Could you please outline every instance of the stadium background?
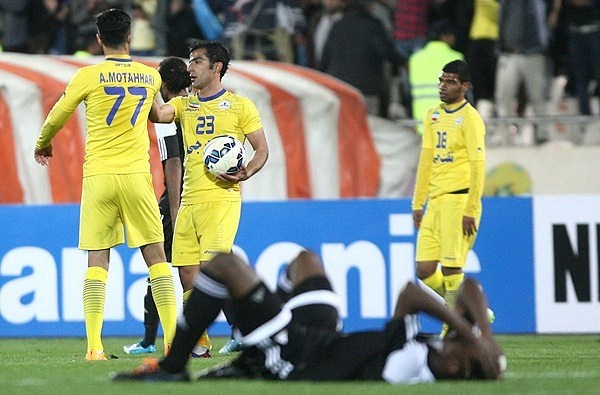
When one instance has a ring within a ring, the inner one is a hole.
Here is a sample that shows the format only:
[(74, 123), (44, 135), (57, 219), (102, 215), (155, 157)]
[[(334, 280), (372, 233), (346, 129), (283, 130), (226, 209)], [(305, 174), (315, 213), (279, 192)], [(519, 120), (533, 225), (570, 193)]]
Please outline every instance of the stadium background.
[[(261, 112), (273, 155), (264, 170), (243, 186), (245, 202), (236, 248), (272, 285), (283, 263), (303, 246), (320, 252), (342, 298), (346, 330), (379, 327), (393, 309), (394, 295), (404, 282), (413, 277), (414, 232), (410, 217), (410, 195), (419, 143), (408, 128), (367, 115), (360, 95), (355, 89), (316, 71), (274, 62), (236, 61), (224, 80), (226, 88), (253, 98)], [(499, 333), (600, 333), (600, 322), (597, 318), (600, 290), (598, 262), (600, 233), (598, 148), (558, 143), (539, 147), (489, 148), (488, 162), (488, 192), (492, 195), (520, 192), (522, 197), (486, 197), (482, 230), (475, 248), (469, 257), (468, 272), (482, 281), (498, 318), (494, 328)], [(84, 331), (80, 296), (86, 256), (76, 249), (84, 133), (83, 106), (56, 138), (54, 159), (49, 169), (36, 165), (32, 157), (34, 143), (44, 117), (82, 62), (99, 62), (66, 57), (2, 54), (0, 58), (0, 148), (2, 152), (0, 202), (0, 337), (82, 336)], [(145, 269), (138, 252), (119, 246), (111, 260), (105, 335), (135, 335), (141, 332)], [(157, 194), (161, 193), (162, 175), (155, 144), (151, 152)], [(217, 334), (229, 333), (222, 322), (211, 329)]]

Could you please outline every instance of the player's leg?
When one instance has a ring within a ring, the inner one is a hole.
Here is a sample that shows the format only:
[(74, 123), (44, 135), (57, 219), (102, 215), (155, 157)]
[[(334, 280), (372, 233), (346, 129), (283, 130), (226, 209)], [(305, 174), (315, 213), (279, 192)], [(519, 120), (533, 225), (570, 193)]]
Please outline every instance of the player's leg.
[(88, 251), (88, 266), (83, 285), (83, 304), (86, 329), (87, 344), (86, 360), (106, 360), (101, 337), (106, 295), (106, 282), (108, 274), (110, 247), (123, 243), (124, 239), (123, 229), (119, 215), (114, 176), (108, 175), (84, 177), (82, 186), (83, 196), (81, 204), (79, 248)]
[(148, 277), (147, 282), (147, 291), (144, 297), (144, 321), (143, 321), (145, 330), (143, 339), (136, 343), (124, 346), (123, 349), (126, 354), (140, 354), (153, 353), (157, 350), (155, 346), (159, 322), (160, 321), (157, 308), (152, 293), (150, 280)]
[[(226, 201), (208, 202), (204, 203), (199, 211), (195, 213), (195, 218), (201, 219), (198, 223), (200, 232), (202, 236), (200, 239), (200, 267), (202, 267), (215, 257), (215, 255), (220, 252), (227, 253), (231, 252), (236, 234), (238, 229), (241, 211), (241, 203), (238, 199), (231, 201)], [(212, 348), (212, 344), (207, 333), (203, 333), (192, 353), (192, 357), (210, 357), (210, 351)], [(228, 352), (237, 351), (241, 348), (239, 343), (233, 339), (233, 326), (231, 309), (226, 316), (232, 329), (232, 338), (219, 352), (227, 353)]]
[(292, 295), (285, 304), (292, 312), (294, 321), (310, 327), (317, 327), (332, 330), (340, 330), (341, 322), (339, 318), (339, 298), (333, 291), (332, 285), (326, 275), (322, 261), (317, 255), (309, 251), (302, 251), (289, 265), (286, 271), (286, 275), (293, 287)]
[[(456, 299), (461, 285), (464, 279), (464, 269), (466, 262), (468, 252), (475, 242), (476, 237), (476, 233), (471, 236), (465, 236), (463, 232), (462, 220), (467, 202), (468, 194), (447, 194), (440, 198), (440, 219), (441, 263), (445, 293), (444, 298), (447, 306), (454, 308), (456, 304)], [(479, 229), (480, 212), (476, 216), (477, 229)]]
[(173, 279), (169, 264), (160, 258), (161, 253), (164, 257), (162, 242), (147, 245), (140, 247), (141, 250), (149, 269), (150, 285), (151, 291), (163, 330), (163, 338), (165, 347), (164, 352), (167, 353), (172, 339), (175, 333), (175, 328), (177, 316), (177, 308), (175, 291)]
[[(193, 358), (212, 358), (210, 352), (212, 348), (212, 343), (206, 329), (201, 335), (196, 345), (192, 351), (193, 352), (189, 355)], [(192, 289), (191, 289), (184, 292), (183, 297), (184, 308), (187, 303), (191, 294)], [(199, 268), (207, 264), (209, 262), (201, 262), (196, 271), (197, 274)]]
[(430, 199), (418, 232), (416, 250), (416, 265), (417, 277), (426, 285), (438, 294), (443, 297), (445, 293), (443, 281), (443, 276), (438, 264), (440, 257), (440, 244), (438, 227), (439, 225), (439, 198)]
[(88, 251), (88, 268), (85, 276), (83, 288), (83, 303), (87, 342), (86, 360), (106, 360), (104, 353), (104, 349), (101, 338), (106, 295), (106, 286), (108, 271), (109, 249), (95, 251)]
[(152, 288), (150, 283), (150, 279), (148, 279), (147, 291), (144, 300), (144, 337), (141, 342), (141, 347), (152, 349), (155, 344), (160, 320), (152, 292)]
[(174, 283), (169, 264), (166, 259), (163, 242), (164, 238), (160, 215), (153, 188), (150, 174), (133, 174), (120, 176), (121, 185), (120, 194), (120, 201), (122, 214), (127, 234), (127, 238), (129, 247), (139, 247), (149, 270), (151, 289), (164, 333), (165, 352), (168, 352), (169, 345), (174, 335), (177, 315), (177, 309)]
[[(201, 269), (194, 282), (194, 286), (187, 304), (178, 323), (176, 335), (169, 354), (158, 363), (146, 363), (137, 368), (133, 372), (116, 375), (114, 380), (144, 380), (179, 381), (189, 379), (186, 373), (186, 366), (191, 352), (201, 334), (218, 316), (227, 298), (231, 297), (238, 303), (242, 304), (241, 310), (249, 314), (254, 322), (261, 316), (261, 322), (243, 330), (253, 330), (280, 312), (280, 308), (277, 300), (249, 266), (232, 254), (219, 254), (210, 262)], [(263, 310), (273, 311), (263, 318)]]

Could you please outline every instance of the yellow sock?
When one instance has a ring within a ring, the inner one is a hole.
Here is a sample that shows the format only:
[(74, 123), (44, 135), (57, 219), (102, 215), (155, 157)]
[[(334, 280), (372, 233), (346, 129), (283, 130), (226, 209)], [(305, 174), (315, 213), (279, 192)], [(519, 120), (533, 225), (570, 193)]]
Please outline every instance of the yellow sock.
[(103, 346), (101, 336), (106, 295), (106, 284), (108, 273), (104, 268), (98, 267), (88, 267), (83, 286), (83, 303), (87, 343), (87, 350), (103, 351)]
[(149, 272), (152, 294), (156, 305), (163, 331), (165, 345), (170, 345), (175, 335), (177, 312), (175, 290), (172, 276), (168, 262), (156, 263), (149, 268)]
[(444, 281), (444, 277), (440, 270), (436, 270), (433, 275), (422, 280), (425, 284), (438, 294), (443, 297), (445, 294)]
[(444, 297), (445, 302), (448, 307), (453, 308), (456, 306), (456, 300), (458, 293), (460, 287), (464, 279), (464, 273), (458, 274), (443, 276), (443, 283), (446, 291)]
[(188, 290), (183, 292), (183, 306), (185, 309), (185, 307), (190, 296), (192, 292), (192, 289)]

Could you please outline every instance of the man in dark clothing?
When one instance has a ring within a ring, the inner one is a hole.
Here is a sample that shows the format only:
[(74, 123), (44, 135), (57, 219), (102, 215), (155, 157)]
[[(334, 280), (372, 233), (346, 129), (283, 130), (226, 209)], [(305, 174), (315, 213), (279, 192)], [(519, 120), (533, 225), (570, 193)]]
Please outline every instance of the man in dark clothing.
[[(190, 377), (186, 369), (189, 354), (200, 334), (218, 315), (226, 300), (231, 300), (244, 347), (239, 357), (218, 367), (201, 372), (199, 378), (257, 378), (277, 380), (301, 380), (322, 381), (345, 380), (384, 380), (392, 384), (426, 382), (445, 379), (478, 379), (495, 380), (500, 378), (506, 366), (506, 358), (493, 338), (487, 316), (487, 300), (478, 283), (471, 279), (465, 280), (457, 300), (456, 309), (450, 309), (413, 283), (408, 283), (399, 295), (393, 317), (383, 330), (345, 334), (339, 332), (338, 301), (319, 258), (311, 252), (302, 251), (290, 264), (281, 279), (276, 294), (269, 290), (250, 266), (233, 254), (220, 254), (201, 268), (194, 282), (194, 289), (178, 325), (177, 331), (170, 353), (160, 361), (149, 358), (131, 372), (112, 375), (114, 381), (189, 381)], [(435, 344), (419, 341), (417, 312), (424, 312), (448, 323), (451, 329), (443, 340), (437, 340)]]
[(404, 64), (406, 60), (394, 49), (394, 43), (381, 22), (368, 11), (369, 0), (351, 0), (344, 16), (332, 26), (325, 44), (319, 69), (357, 88), (362, 92), (366, 99), (369, 113), (383, 117), (387, 117), (390, 89), (389, 91), (390, 82), (385, 79), (384, 66), (387, 60), (396, 68)]

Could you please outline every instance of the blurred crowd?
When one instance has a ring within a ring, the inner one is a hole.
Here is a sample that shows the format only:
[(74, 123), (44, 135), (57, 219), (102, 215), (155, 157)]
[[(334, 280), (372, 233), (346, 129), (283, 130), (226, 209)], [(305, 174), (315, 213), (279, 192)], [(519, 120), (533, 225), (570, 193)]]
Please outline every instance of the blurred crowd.
[[(556, 89), (577, 101), (576, 113), (584, 115), (598, 114), (597, 101), (600, 83), (600, 0), (0, 0), (2, 46), (4, 51), (40, 54), (63, 54), (96, 55), (101, 53), (95, 38), (94, 15), (107, 8), (116, 7), (129, 11), (133, 18), (131, 52), (134, 56), (188, 56), (188, 44), (194, 39), (219, 39), (228, 45), (234, 59), (262, 59), (288, 62), (321, 70), (358, 88), (365, 96), (370, 113), (393, 119), (409, 118), (420, 119), (424, 108), (437, 101), (437, 70), (450, 59), (463, 58), (471, 65), (473, 88), (470, 98), (484, 116), (510, 117), (523, 115), (527, 108), (532, 116), (548, 116), (548, 102)], [(536, 140), (542, 141), (546, 138), (541, 131)]]

